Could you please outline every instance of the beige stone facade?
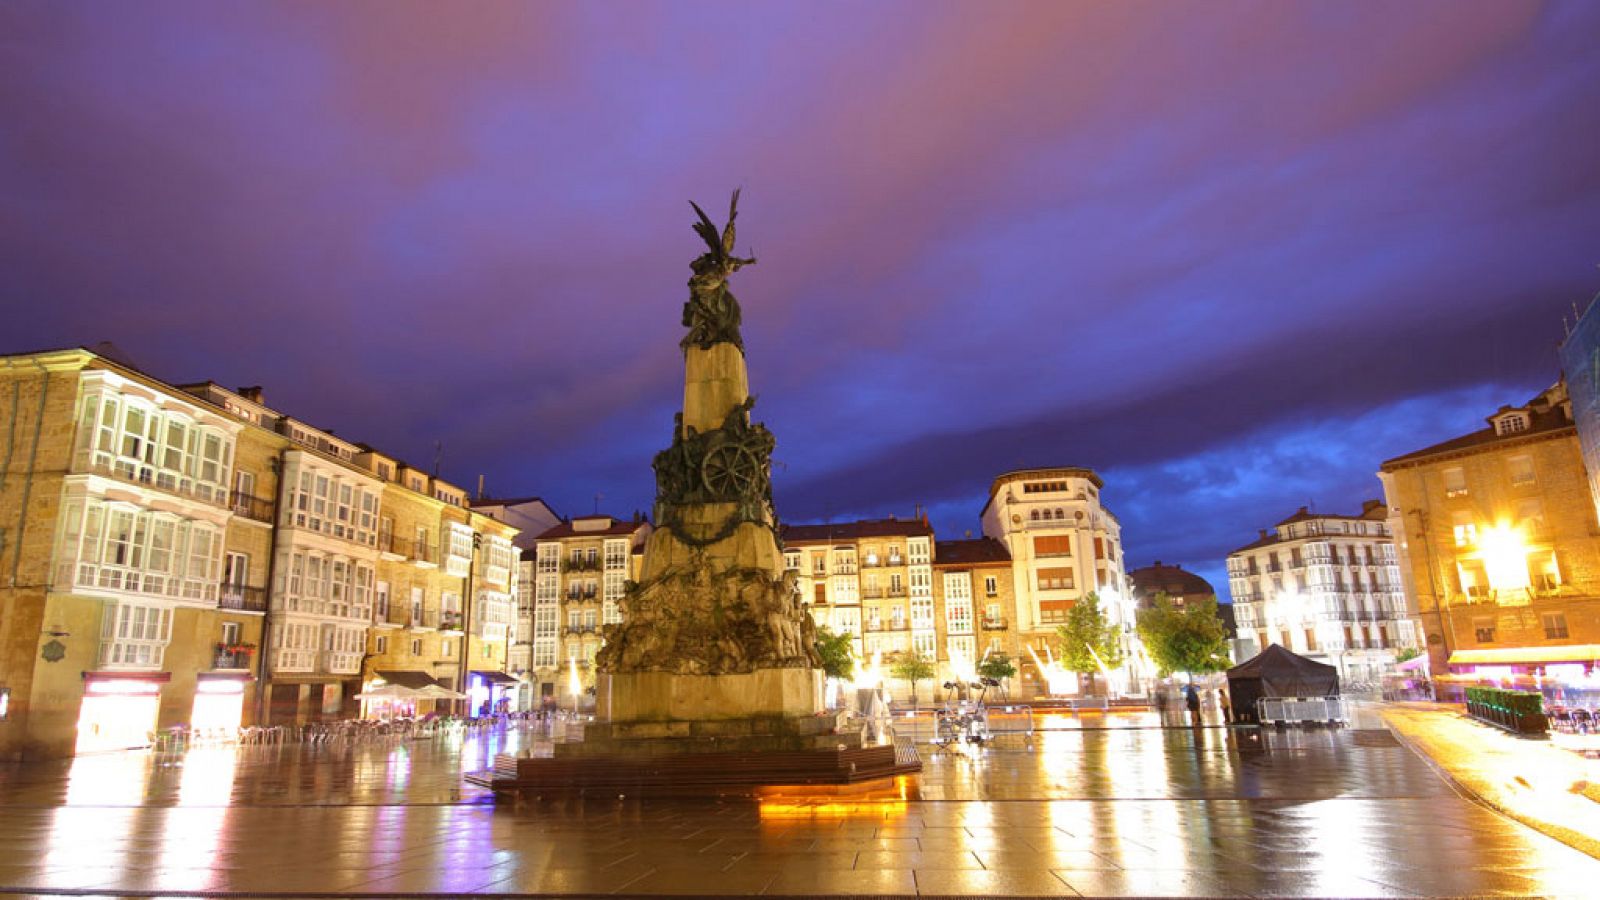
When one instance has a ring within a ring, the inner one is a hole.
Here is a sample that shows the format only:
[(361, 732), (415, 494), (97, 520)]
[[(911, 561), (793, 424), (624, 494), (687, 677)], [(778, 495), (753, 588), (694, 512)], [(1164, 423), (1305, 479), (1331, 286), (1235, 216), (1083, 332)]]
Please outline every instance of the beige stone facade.
[(999, 475), (991, 485), (988, 500), (981, 514), (984, 535), (1001, 542), (1010, 554), (1019, 595), (1014, 622), (1024, 651), (1020, 666), (1025, 693), (1043, 692), (1045, 684), (1035, 658), (1045, 658), (1045, 647), (1054, 647), (1056, 630), (1076, 603), (1095, 591), (1108, 621), (1121, 630), (1125, 663), (1115, 676), (1114, 690), (1135, 693), (1156, 673), (1141, 649), (1135, 629), (1137, 608), (1126, 576), (1119, 521), (1101, 501), (1102, 479), (1093, 471), (1079, 466), (1020, 470)]
[(1415, 598), (1434, 672), (1473, 676), (1535, 677), (1584, 683), (1600, 657), (1600, 550), (1595, 511), (1564, 385), (1559, 383), (1521, 407), (1503, 407), (1488, 418), (1488, 428), (1385, 462), (1381, 470), (1390, 520), (1401, 540), (1399, 550), (1407, 592)]
[[(564, 708), (593, 706), (591, 690), (595, 685), (595, 657), (602, 643), (602, 627), (621, 621), (624, 585), (641, 577), (644, 548), (654, 529), (643, 518), (621, 519), (598, 515), (576, 517), (544, 531), (523, 554), (524, 601), (530, 606), (530, 664), (528, 669), (529, 693), (525, 702), (534, 707), (555, 704)], [(576, 696), (571, 675), (577, 670)]]
[[(13, 434), (0, 475), (0, 698), (0, 757), (44, 757), (140, 745), (168, 727), (228, 732), (244, 725), (356, 714), (378, 597), (382, 508), (401, 473), (368, 468), (363, 449), (267, 408), (257, 388), (231, 392), (209, 383), (173, 387), (88, 350), (6, 356), (0, 369), (0, 423)], [(481, 564), (468, 591), (480, 619), (471, 626), (470, 671), (504, 673), (515, 577), (514, 528), (465, 510), (465, 493), (433, 478), (424, 486), (441, 526), (467, 535), (467, 565)]]

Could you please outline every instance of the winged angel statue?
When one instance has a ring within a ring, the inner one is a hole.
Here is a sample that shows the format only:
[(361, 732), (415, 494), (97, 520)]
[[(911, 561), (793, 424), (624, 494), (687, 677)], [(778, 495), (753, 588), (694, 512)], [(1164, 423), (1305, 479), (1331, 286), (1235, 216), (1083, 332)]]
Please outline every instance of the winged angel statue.
[(690, 264), (693, 274), (688, 283), (692, 295), (683, 308), (682, 324), (690, 329), (680, 345), (686, 350), (691, 346), (708, 349), (716, 343), (729, 342), (744, 350), (740, 333), (741, 315), (739, 304), (728, 286), (729, 276), (744, 266), (757, 263), (755, 257), (741, 258), (734, 255), (736, 218), (739, 189), (732, 194), (727, 222), (720, 234), (709, 216), (696, 203), (690, 202), (699, 219), (692, 226), (710, 248)]

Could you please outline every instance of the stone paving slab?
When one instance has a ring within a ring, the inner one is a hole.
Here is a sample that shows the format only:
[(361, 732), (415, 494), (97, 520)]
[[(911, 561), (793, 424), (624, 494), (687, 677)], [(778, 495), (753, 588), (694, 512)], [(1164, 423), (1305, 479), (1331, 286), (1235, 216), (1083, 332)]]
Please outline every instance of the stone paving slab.
[(93, 892), (420, 896), (459, 894), (718, 896), (1417, 896), (1496, 895), (1594, 896), (1600, 863), (1462, 797), (1413, 752), (1369, 729), (1272, 732), (1201, 729), (1124, 728), (1041, 733), (1033, 741), (928, 753), (920, 785), (866, 800), (797, 796), (763, 803), (743, 798), (568, 797), (497, 808), (483, 792), (463, 788), (457, 775), (523, 740), (518, 733), (472, 740), (193, 752), (184, 757), (129, 753), (63, 764), (0, 767), (0, 893)]

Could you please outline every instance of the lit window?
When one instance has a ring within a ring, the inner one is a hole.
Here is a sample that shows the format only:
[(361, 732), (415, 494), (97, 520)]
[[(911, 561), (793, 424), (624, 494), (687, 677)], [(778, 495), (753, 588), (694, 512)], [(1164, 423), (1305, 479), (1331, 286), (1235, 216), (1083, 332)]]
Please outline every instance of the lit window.
[(1509, 471), (1510, 483), (1515, 486), (1523, 486), (1532, 485), (1535, 481), (1535, 474), (1533, 460), (1529, 454), (1510, 458), (1507, 463)]
[(1465, 496), (1468, 492), (1464, 471), (1461, 467), (1453, 467), (1443, 470), (1443, 477), (1445, 490), (1448, 497)]

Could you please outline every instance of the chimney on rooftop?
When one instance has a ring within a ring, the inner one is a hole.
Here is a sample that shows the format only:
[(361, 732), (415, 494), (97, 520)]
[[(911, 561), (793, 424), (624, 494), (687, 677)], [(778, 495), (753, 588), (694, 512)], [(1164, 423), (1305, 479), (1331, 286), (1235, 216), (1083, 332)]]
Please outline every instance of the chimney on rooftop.
[(1268, 536), (1268, 530), (1264, 528), (1258, 530), (1260, 539), (1266, 539)]
[(259, 404), (264, 403), (262, 385), (239, 387), (236, 392), (242, 397), (248, 401)]

